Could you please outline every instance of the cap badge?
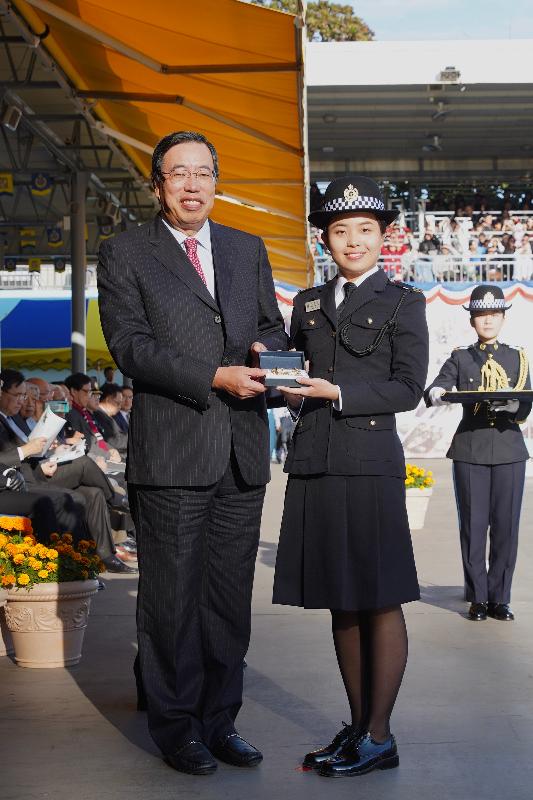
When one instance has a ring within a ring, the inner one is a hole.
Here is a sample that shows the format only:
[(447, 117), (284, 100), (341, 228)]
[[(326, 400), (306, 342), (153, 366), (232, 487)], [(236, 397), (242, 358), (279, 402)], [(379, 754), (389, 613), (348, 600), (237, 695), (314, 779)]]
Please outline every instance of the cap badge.
[(347, 202), (353, 202), (359, 195), (357, 188), (350, 184), (344, 191), (344, 197)]
[(494, 304), (495, 299), (494, 295), (490, 292), (488, 292), (484, 295), (483, 302), (484, 304), (488, 306)]

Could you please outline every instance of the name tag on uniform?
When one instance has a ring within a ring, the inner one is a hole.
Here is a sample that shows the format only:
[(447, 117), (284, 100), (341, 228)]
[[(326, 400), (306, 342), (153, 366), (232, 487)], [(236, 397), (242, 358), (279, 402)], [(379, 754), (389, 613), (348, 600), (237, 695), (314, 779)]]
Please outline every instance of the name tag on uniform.
[(320, 299), (315, 299), (317, 300), (310, 301), (306, 303), (305, 304), (305, 311), (307, 312), (311, 312), (316, 311), (320, 309)]

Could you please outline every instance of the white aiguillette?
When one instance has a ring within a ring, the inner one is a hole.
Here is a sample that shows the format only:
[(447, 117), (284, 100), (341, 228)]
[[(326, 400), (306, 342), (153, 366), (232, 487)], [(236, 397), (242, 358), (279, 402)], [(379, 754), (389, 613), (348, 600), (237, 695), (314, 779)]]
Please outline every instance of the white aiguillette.
[(301, 385), (295, 379), (309, 377), (304, 367), (306, 362), (303, 351), (264, 351), (259, 354), (259, 364), (261, 369), (265, 370), (265, 387), (272, 387), (280, 386), (296, 388)]
[(305, 303), (305, 311), (307, 312), (311, 312), (316, 311), (320, 309), (320, 299), (316, 299)]

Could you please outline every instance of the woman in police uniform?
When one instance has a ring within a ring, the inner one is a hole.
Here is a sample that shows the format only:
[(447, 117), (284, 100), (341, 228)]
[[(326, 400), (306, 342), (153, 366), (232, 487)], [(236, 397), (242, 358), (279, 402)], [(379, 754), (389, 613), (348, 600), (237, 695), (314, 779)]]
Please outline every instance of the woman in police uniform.
[[(463, 415), (446, 456), (453, 459), (453, 473), (458, 512), (465, 587), (465, 599), (471, 603), (468, 614), (472, 621), (484, 621), (488, 616), (501, 621), (512, 621), (515, 617), (509, 606), (513, 575), (517, 557), (519, 524), (526, 465), (529, 455), (519, 424), (524, 421), (531, 411), (531, 403), (512, 399), (504, 403), (463, 403)], [(511, 347), (498, 340), (508, 306), (501, 288), (494, 285), (478, 285), (472, 292), (469, 305), (464, 307), (470, 312), (470, 322), (479, 340), (467, 347), (456, 349), (442, 366), (439, 374), (425, 392), (426, 405), (441, 406), (445, 401), (442, 394), (453, 389), (464, 390), (530, 389), (530, 382), (527, 355), (524, 350)], [(486, 559), (487, 537), (490, 528), (490, 543), (488, 567)]]
[(356, 775), (377, 768), (395, 767), (399, 762), (395, 740), (390, 731), (389, 722), (407, 660), (407, 636), (401, 604), (420, 598), (405, 505), (405, 467), (402, 447), (396, 432), (395, 413), (415, 408), (421, 399), (427, 370), (428, 343), (424, 294), (404, 285), (392, 283), (377, 265), (386, 227), (397, 214), (386, 210), (380, 188), (369, 178), (350, 176), (332, 181), (326, 192), (322, 209), (309, 215), (310, 222), (324, 231), (323, 237), (340, 273), (324, 285), (301, 292), (295, 299), (291, 328), (292, 346), (305, 352), (311, 378), (301, 380), (301, 389), (282, 389), (292, 405), (301, 409), (285, 469), (289, 474), (275, 576), (274, 603), (331, 610), (335, 650), (350, 705), (351, 720), (327, 746), (306, 756), (303, 764), (329, 777)]

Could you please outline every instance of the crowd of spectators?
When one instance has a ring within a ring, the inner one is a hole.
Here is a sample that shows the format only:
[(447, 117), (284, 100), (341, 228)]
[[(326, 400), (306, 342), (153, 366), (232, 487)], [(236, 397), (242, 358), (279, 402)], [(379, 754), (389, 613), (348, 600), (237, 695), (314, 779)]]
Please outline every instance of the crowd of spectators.
[[(380, 262), (392, 279), (420, 282), (475, 280), (531, 280), (533, 276), (533, 215), (505, 210), (499, 214), (475, 212), (471, 206), (465, 206), (455, 216), (426, 214), (424, 231), (416, 233), (407, 226), (401, 217), (387, 229)], [(311, 233), (311, 250), (319, 264), (326, 254), (319, 230), (313, 229)], [(326, 269), (325, 280), (329, 277)]]
[[(71, 375), (62, 382), (51, 383), (40, 377), (27, 378), (18, 370), (6, 369), (0, 372), (0, 514), (12, 514), (31, 517), (36, 536), (46, 541), (52, 532), (71, 533), (75, 539), (94, 539), (98, 553), (108, 571), (133, 574), (137, 572), (135, 530), (130, 514), (124, 463), (133, 395), (132, 387), (113, 384), (113, 371), (108, 372), (104, 383), (100, 388), (95, 378), (79, 373)], [(47, 411), (63, 418), (64, 424), (57, 438), (44, 453), (47, 442), (36, 427)]]

